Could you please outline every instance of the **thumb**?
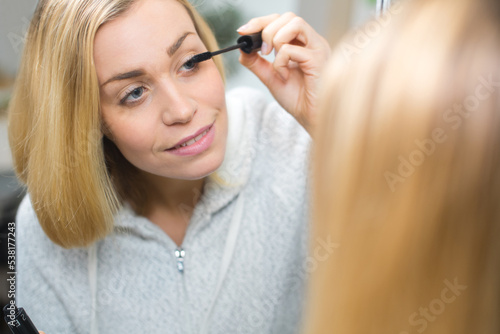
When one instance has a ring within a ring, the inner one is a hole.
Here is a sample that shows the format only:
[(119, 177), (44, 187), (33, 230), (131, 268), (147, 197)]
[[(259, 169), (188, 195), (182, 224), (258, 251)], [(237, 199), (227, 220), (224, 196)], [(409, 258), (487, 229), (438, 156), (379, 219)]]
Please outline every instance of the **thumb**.
[(269, 88), (278, 75), (271, 63), (262, 57), (257, 53), (247, 54), (242, 51), (239, 60), (242, 65), (246, 67), (252, 72)]

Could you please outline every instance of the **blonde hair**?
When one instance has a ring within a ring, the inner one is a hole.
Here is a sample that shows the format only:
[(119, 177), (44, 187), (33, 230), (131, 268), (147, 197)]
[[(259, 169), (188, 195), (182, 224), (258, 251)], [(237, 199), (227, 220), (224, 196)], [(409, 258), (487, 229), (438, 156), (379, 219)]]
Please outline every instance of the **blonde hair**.
[(409, 2), (393, 14), (388, 26), (355, 53), (346, 53), (346, 46), (355, 46), (356, 36), (350, 36), (340, 43), (324, 79), (319, 126), (315, 134), (314, 179), (313, 240), (329, 237), (340, 246), (311, 274), (305, 333), (379, 334), (383, 333), (472, 334), (500, 333), (500, 136), (500, 7), (495, 0), (423, 0)]
[[(134, 181), (126, 180), (121, 176), (133, 174), (133, 167), (120, 165), (124, 159), (114, 145), (103, 143), (103, 125), (100, 113), (98, 82), (93, 61), (93, 44), (96, 33), (101, 25), (115, 18), (130, 8), (136, 0), (40, 0), (30, 25), (12, 100), (9, 107), (9, 139), (16, 172), (20, 180), (26, 184), (33, 206), (43, 230), (54, 243), (66, 248), (86, 246), (106, 236), (113, 228), (113, 217), (124, 198), (133, 200), (141, 198), (140, 194), (128, 196), (125, 191), (134, 186)], [(209, 50), (217, 50), (217, 43), (209, 27), (193, 7), (185, 0), (176, 0), (184, 6), (192, 19), (199, 36)], [(222, 60), (215, 59), (216, 64), (223, 78)], [(145, 203), (137, 201), (138, 208)]]

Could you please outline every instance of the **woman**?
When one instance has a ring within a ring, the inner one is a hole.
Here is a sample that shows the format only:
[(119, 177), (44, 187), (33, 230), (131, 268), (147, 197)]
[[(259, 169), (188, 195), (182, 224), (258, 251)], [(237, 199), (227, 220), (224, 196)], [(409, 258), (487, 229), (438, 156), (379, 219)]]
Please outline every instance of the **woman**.
[[(314, 164), (314, 214), (313, 236), (331, 237), (340, 247), (311, 274), (307, 333), (339, 333), (348, 334), (393, 333), (460, 334), (473, 333), (492, 334), (500, 331), (500, 228), (500, 7), (497, 0), (426, 0), (409, 2), (380, 23), (391, 23), (370, 40), (366, 47), (347, 61), (340, 47), (327, 71), (315, 138)], [(377, 22), (369, 22), (364, 31), (377, 26)], [(350, 36), (343, 43), (353, 43)]]
[(217, 58), (192, 66), (188, 61), (194, 54), (217, 49), (213, 35), (190, 4), (181, 0), (48, 0), (40, 1), (32, 22), (10, 112), (10, 140), (18, 176), (26, 183), (29, 195), (21, 205), (17, 219), (17, 303), (25, 308), (37, 326), (49, 334), (62, 333), (162, 332), (177, 333), (293, 333), (300, 318), (303, 276), (301, 266), (306, 254), (307, 226), (306, 187), (307, 161), (316, 103), (314, 91), (319, 73), (330, 51), (327, 43), (307, 23), (291, 14), (255, 18), (239, 30), (242, 35), (263, 31), (262, 54), (277, 50), (276, 60), (271, 64), (257, 54), (241, 55), (241, 62), (262, 79), (286, 112), (275, 103), (268, 104), (258, 92), (243, 88), (224, 96), (222, 68)]

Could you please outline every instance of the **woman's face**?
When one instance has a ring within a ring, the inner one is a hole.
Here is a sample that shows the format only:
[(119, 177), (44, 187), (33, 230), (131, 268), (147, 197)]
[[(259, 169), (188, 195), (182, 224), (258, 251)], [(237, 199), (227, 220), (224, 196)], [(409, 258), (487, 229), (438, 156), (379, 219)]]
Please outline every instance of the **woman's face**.
[(102, 116), (109, 132), (107, 136), (114, 142), (126, 159), (139, 169), (154, 175), (179, 179), (199, 179), (213, 172), (223, 162), (227, 135), (227, 117), (223, 81), (213, 61), (205, 61), (192, 66), (186, 65), (186, 61), (195, 54), (207, 51), (198, 35), (186, 9), (175, 0), (146, 0), (136, 2), (126, 13), (100, 27), (96, 35), (94, 47), (94, 60), (100, 87)]

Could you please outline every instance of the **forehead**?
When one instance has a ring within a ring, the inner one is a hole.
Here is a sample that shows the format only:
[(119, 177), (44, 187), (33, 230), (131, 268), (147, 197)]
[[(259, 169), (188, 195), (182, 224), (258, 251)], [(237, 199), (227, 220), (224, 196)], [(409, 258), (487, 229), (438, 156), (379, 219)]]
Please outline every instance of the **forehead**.
[(175, 0), (139, 0), (122, 15), (102, 25), (97, 32), (94, 43), (94, 58), (99, 77), (114, 72), (118, 69), (137, 65), (138, 62), (166, 53), (167, 48), (174, 43), (184, 33), (190, 31), (196, 33), (193, 22), (185, 7)]

